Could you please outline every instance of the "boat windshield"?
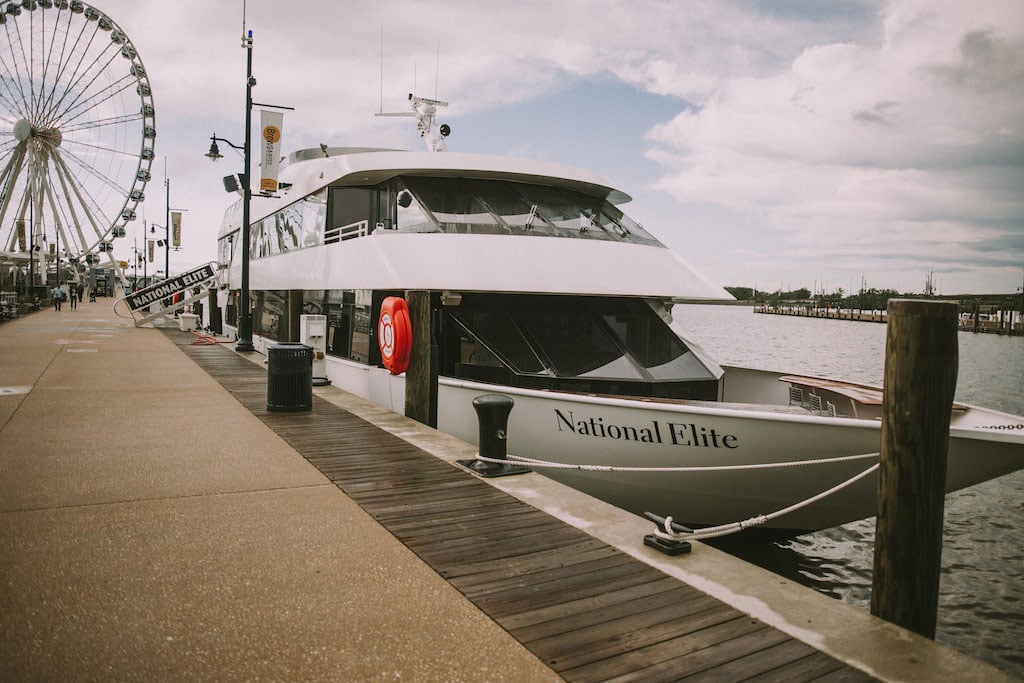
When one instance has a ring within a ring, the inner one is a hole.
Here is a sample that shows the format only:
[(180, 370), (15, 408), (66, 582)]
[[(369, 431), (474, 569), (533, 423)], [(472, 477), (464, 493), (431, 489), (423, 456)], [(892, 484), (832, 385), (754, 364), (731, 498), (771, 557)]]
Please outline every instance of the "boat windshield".
[(508, 181), (406, 176), (396, 181), (396, 224), (399, 231), (412, 232), (430, 232), (533, 235), (620, 241), (661, 246), (659, 242), (638, 224), (605, 199), (566, 188)]
[(615, 298), (466, 294), (459, 306), (445, 308), (446, 316), (458, 326), (449, 328), (449, 341), (460, 340), (450, 351), (448, 372), (456, 376), (478, 379), (494, 375), (495, 369), (504, 367), (514, 376), (546, 377), (555, 380), (594, 380), (649, 384), (691, 382), (715, 382), (715, 376), (657, 314), (642, 300)]

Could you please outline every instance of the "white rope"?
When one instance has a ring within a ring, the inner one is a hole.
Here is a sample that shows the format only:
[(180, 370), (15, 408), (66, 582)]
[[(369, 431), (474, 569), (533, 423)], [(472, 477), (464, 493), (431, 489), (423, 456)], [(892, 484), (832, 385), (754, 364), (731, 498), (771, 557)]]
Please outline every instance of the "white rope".
[(756, 516), (745, 520), (712, 527), (703, 528), (690, 533), (677, 533), (671, 530), (672, 517), (665, 518), (664, 531), (656, 528), (655, 535), (661, 538), (674, 541), (687, 540), (699, 540), (727, 535), (760, 525), (789, 513), (800, 509), (818, 501), (858, 481), (879, 468), (880, 464), (876, 463), (862, 472), (841, 483), (810, 498), (769, 514)]
[[(487, 463), (507, 464), (511, 461), (531, 467), (606, 472), (685, 472), (690, 473), (761, 469), (837, 463), (879, 457), (880, 453), (875, 453), (797, 461), (741, 465), (689, 467), (632, 467), (558, 463), (511, 455), (504, 459), (490, 458), (477, 454), (477, 459)], [(845, 481), (812, 497), (766, 515), (760, 515), (744, 520), (701, 529), (691, 532), (677, 533), (672, 530), (672, 517), (666, 517), (662, 529), (656, 528), (655, 535), (660, 538), (673, 541), (700, 540), (733, 534), (768, 522), (814, 503), (858, 481), (879, 468), (879, 463), (875, 463), (867, 469)]]
[(508, 454), (507, 459), (499, 459), (483, 456), (477, 453), (476, 458), (483, 462), (498, 464), (507, 464), (514, 463), (536, 468), (563, 469), (603, 472), (673, 472), (684, 473), (717, 472), (781, 468), (809, 465), (831, 464), (878, 457), (879, 453), (864, 454), (807, 460), (738, 465), (702, 466), (680, 466), (648, 467), (561, 463), (536, 459)]

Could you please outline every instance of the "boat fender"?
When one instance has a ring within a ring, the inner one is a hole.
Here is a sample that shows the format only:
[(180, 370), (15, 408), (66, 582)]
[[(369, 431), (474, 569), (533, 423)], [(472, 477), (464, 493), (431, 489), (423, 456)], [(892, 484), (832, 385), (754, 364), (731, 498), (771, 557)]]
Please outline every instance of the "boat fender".
[(412, 342), (412, 331), (408, 308), (405, 300), (399, 297), (387, 297), (382, 303), (378, 326), (378, 342), (384, 367), (389, 370), (392, 375), (399, 375), (408, 368)]

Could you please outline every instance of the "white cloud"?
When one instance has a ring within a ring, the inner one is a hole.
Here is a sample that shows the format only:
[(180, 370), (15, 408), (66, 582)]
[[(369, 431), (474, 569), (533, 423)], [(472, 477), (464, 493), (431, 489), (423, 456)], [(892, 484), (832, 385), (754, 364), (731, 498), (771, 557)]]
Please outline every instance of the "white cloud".
[[(1024, 6), (993, 2), (967, 6), (898, 1), (885, 10), (885, 34), (880, 43), (808, 45), (786, 69), (765, 77), (736, 77), (723, 84), (703, 107), (691, 109), (652, 131), (649, 137), (658, 147), (650, 156), (665, 165), (666, 173), (657, 185), (684, 202), (711, 202), (745, 212), (782, 240), (782, 249), (794, 254), (832, 258), (856, 254), (860, 265), (874, 272), (893, 272), (892, 254), (901, 254), (901, 286), (917, 280), (917, 272), (939, 262), (992, 263), (984, 244), (1002, 240), (1012, 247), (1002, 260), (1007, 273), (1024, 261), (1020, 239), (1024, 210), (1019, 188), (1024, 186), (1024, 134), (1020, 123), (1024, 105)], [(964, 287), (985, 285), (979, 275)]]

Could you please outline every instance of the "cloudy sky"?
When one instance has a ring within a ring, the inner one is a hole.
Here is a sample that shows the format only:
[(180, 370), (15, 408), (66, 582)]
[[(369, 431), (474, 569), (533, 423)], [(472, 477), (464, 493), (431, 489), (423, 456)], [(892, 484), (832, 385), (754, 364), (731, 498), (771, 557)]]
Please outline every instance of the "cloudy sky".
[[(878, 287), (919, 293), (930, 270), (941, 293), (1018, 291), (1024, 278), (1024, 3), (1014, 0), (705, 1), (663, 0), (463, 0), (349, 2), (248, 0), (246, 24), (254, 32), (255, 101), (296, 107), (284, 120), (284, 151), (319, 145), (420, 147), (409, 120), (374, 118), (375, 110), (402, 111), (408, 92), (451, 101), (442, 118), (453, 128), (449, 149), (549, 159), (591, 168), (634, 197), (625, 210), (717, 283), (766, 289)], [(150, 218), (163, 223), (163, 166), (166, 161), (172, 207), (185, 208), (183, 250), (171, 254), (172, 272), (212, 258), (221, 212), (236, 196), (223, 193), (220, 177), (240, 170), (241, 160), (232, 154), (214, 165), (203, 156), (212, 133), (240, 142), (243, 135), (245, 52), (241, 47), (242, 0), (97, 0), (92, 4), (112, 17), (135, 43), (150, 75), (156, 105), (158, 170), (144, 207)]]

